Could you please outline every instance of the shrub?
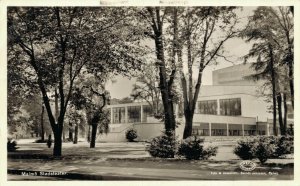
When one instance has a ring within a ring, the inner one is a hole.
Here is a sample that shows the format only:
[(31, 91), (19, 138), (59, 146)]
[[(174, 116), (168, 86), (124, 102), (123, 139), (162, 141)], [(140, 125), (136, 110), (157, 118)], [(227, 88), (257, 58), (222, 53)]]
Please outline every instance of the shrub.
[(254, 156), (254, 157), (258, 158), (261, 163), (265, 163), (270, 157), (272, 157), (276, 150), (276, 145), (274, 144), (269, 143), (267, 140), (263, 140), (259, 139), (261, 140), (256, 141), (252, 147), (251, 151)]
[(169, 136), (165, 134), (161, 135), (152, 139), (149, 146), (146, 150), (150, 153), (150, 155), (154, 157), (165, 158), (173, 158), (175, 154), (177, 146), (177, 142), (175, 137), (172, 135)]
[(210, 147), (205, 148), (203, 151), (203, 159), (207, 159), (212, 156), (216, 156), (218, 148), (219, 147), (208, 146)]
[(136, 139), (138, 136), (137, 135), (137, 131), (134, 129), (130, 129), (126, 131), (126, 138), (129, 142), (133, 142), (135, 138)]
[(292, 123), (291, 125), (290, 123), (289, 128), (287, 128), (287, 131), (286, 131), (288, 135), (293, 136), (294, 136), (294, 128)]
[(294, 153), (294, 140), (293, 136), (281, 136), (277, 141), (276, 145), (277, 145), (276, 151), (275, 154), (277, 157), (281, 156), (285, 154), (289, 154)]
[(270, 158), (277, 158), (285, 154), (289, 154), (293, 153), (294, 147), (293, 141), (293, 136), (262, 136), (257, 139), (261, 142), (259, 143), (264, 143), (264, 142), (269, 144), (275, 149), (272, 155), (270, 155)]
[(197, 136), (191, 136), (182, 141), (178, 149), (178, 155), (183, 156), (187, 159), (192, 160), (207, 159), (212, 156), (215, 156), (217, 151), (217, 147), (209, 147), (205, 149), (204, 149), (202, 144), (204, 140), (200, 138), (197, 138)]
[(293, 137), (291, 136), (279, 136), (281, 137), (273, 136), (261, 136), (259, 137), (255, 137), (251, 139), (249, 139), (238, 141), (238, 145), (234, 148), (234, 153), (242, 159), (249, 159), (258, 158), (261, 163), (265, 163), (269, 158), (277, 158), (285, 154), (288, 154), (293, 153), (294, 149), (293, 141)]
[(187, 159), (192, 160), (192, 159), (199, 160), (203, 152), (203, 145), (200, 143), (203, 143), (203, 139), (197, 138), (196, 136), (192, 136), (183, 140), (179, 146), (178, 151), (178, 155), (183, 156)]
[(17, 147), (17, 142), (14, 140), (10, 138), (8, 138), (7, 145), (7, 151), (9, 152), (13, 152), (17, 149), (16, 145)]
[(254, 146), (255, 141), (252, 139), (247, 138), (246, 140), (242, 140), (238, 141), (238, 143), (234, 149), (234, 153), (239, 157), (244, 160), (250, 160), (254, 158), (254, 156), (252, 152), (253, 144)]

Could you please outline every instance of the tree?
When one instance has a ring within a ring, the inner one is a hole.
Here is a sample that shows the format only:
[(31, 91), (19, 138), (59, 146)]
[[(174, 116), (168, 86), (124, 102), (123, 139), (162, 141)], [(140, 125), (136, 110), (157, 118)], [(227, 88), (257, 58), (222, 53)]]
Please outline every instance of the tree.
[[(235, 27), (237, 23), (236, 15), (234, 11), (234, 7), (201, 7), (189, 8), (189, 7), (184, 10), (182, 17), (182, 30), (178, 42), (178, 60), (181, 65), (181, 71), (180, 75), (183, 94), (183, 100), (185, 121), (185, 125), (183, 137), (184, 139), (192, 135), (193, 118), (202, 82), (202, 76), (203, 72), (207, 66), (213, 63), (217, 63), (217, 59), (220, 58), (227, 59), (223, 54), (223, 46), (226, 41), (236, 36), (238, 32)], [(198, 66), (197, 79), (194, 83), (193, 76), (194, 71), (193, 68), (194, 64)], [(187, 67), (187, 74), (184, 73), (183, 63), (185, 63)], [(186, 60), (183, 59), (186, 55)]]
[[(7, 72), (8, 77), (7, 78), (8, 82), (7, 93), (7, 110), (8, 134), (18, 133), (20, 132), (16, 130), (21, 128), (18, 125), (21, 117), (19, 116), (26, 115), (24, 113), (26, 109), (24, 111), (24, 106), (29, 103), (23, 100), (27, 100), (26, 99), (30, 100), (32, 99), (36, 100), (37, 97), (40, 97), (38, 93), (30, 90), (30, 87), (36, 86), (25, 78), (25, 76), (30, 74), (29, 72), (25, 74), (22, 73), (23, 68), (22, 64), (23, 60), (19, 60), (20, 53), (15, 50), (9, 50), (7, 57), (8, 57)], [(38, 122), (35, 121), (34, 125), (28, 127), (34, 127), (33, 133), (38, 134)], [(35, 104), (35, 108), (40, 106)], [(35, 100), (34, 103), (38, 103)]]
[[(139, 12), (142, 17), (144, 22), (146, 22), (148, 30), (145, 31), (145, 35), (154, 40), (155, 46), (156, 56), (156, 60), (155, 65), (157, 66), (159, 73), (159, 86), (164, 110), (164, 114), (165, 132), (168, 136), (174, 135), (175, 129), (175, 117), (173, 103), (174, 92), (172, 90), (175, 77), (176, 73), (175, 54), (175, 47), (172, 53), (170, 59), (170, 61), (166, 60), (165, 52), (166, 52), (165, 44), (167, 38), (167, 34), (165, 30), (165, 23), (170, 23), (170, 24), (174, 25), (173, 40), (177, 37), (177, 8), (163, 7), (148, 7)], [(170, 16), (172, 21), (168, 22), (167, 17), (170, 18)]]
[(129, 97), (125, 97), (121, 99), (117, 102), (120, 104), (132, 103), (134, 101)]
[(157, 69), (154, 65), (150, 64), (147, 64), (142, 67), (142, 69), (140, 73), (137, 77), (136, 83), (133, 86), (131, 97), (135, 100), (139, 100), (146, 101), (150, 107), (153, 112), (154, 116), (159, 116), (163, 113), (162, 112), (160, 105), (161, 105), (161, 100), (160, 91), (157, 84), (159, 80), (159, 79), (156, 73), (154, 73)]
[[(65, 115), (74, 87), (74, 82), (84, 67), (88, 65), (87, 69), (96, 73), (103, 70), (105, 62), (111, 73), (121, 72), (125, 73), (130, 69), (137, 69), (140, 63), (139, 58), (133, 55), (139, 48), (135, 46), (133, 42), (137, 40), (135, 33), (139, 31), (133, 27), (129, 27), (127, 21), (129, 12), (123, 9), (109, 8), (91, 8), (65, 7), (66, 8), (52, 7), (43, 8), (37, 7), (19, 7), (21, 8), (10, 7), (8, 10), (8, 50), (19, 57), (16, 59), (22, 61), (22, 74), (28, 73), (25, 78), (37, 85), (42, 95), (45, 107), (54, 136), (54, 143), (53, 156), (61, 156), (62, 135)], [(54, 115), (50, 104), (51, 96), (56, 88), (58, 89), (59, 110), (57, 119)], [(118, 68), (118, 72), (113, 70)]]
[[(83, 129), (84, 128), (86, 124), (85, 117), (84, 118), (85, 114), (81, 111), (82, 110), (76, 109), (76, 106), (72, 104), (72, 97), (71, 99), (70, 106), (66, 114), (66, 123), (69, 123), (69, 127), (68, 125), (69, 131), (69, 136), (68, 141), (73, 141), (74, 144), (77, 144), (78, 140), (79, 128)], [(74, 132), (74, 136), (73, 138), (73, 134)]]
[(277, 26), (278, 35), (285, 38), (281, 40), (283, 41), (284, 45), (283, 49), (285, 54), (284, 55), (283, 61), (284, 61), (288, 68), (288, 74), (289, 80), (288, 78), (289, 83), (291, 98), (292, 107), (294, 108), (294, 82), (293, 84), (294, 76), (294, 71), (293, 73), (294, 65), (294, 39), (293, 30), (294, 26), (293, 19), (294, 17), (293, 8), (289, 7), (278, 7), (278, 8), (277, 12), (274, 8), (269, 8), (268, 10), (275, 19), (275, 22), (278, 27)]
[[(287, 34), (288, 36), (293, 37), (290, 33), (286, 34), (286, 30), (280, 26), (280, 20), (275, 9), (271, 7), (260, 7), (255, 10), (254, 15), (249, 18), (249, 22), (247, 26), (241, 34), (242, 37), (248, 39), (245, 41), (255, 41), (250, 51), (245, 57), (245, 59), (256, 57), (257, 61), (252, 66), (258, 73), (252, 76), (255, 80), (264, 79), (268, 81), (264, 84), (271, 86), (271, 91), (273, 107), (273, 130), (274, 135), (278, 135), (277, 130), (277, 110), (278, 112), (278, 118), (281, 134), (282, 135), (286, 135), (287, 111), (287, 87), (285, 82), (289, 82), (291, 97), (291, 101), (293, 106), (293, 84), (289, 81), (294, 78), (291, 75), (290, 65), (293, 64), (291, 48), (289, 50), (289, 39), (285, 39)], [(284, 10), (282, 7), (279, 7), (279, 13), (287, 12), (284, 19), (288, 19), (288, 10)], [(286, 24), (291, 29), (291, 23), (285, 20)], [(282, 43), (286, 43), (286, 47), (282, 47)], [(288, 73), (286, 73), (286, 67), (288, 67)], [(282, 107), (282, 101), (283, 103), (283, 110)], [(287, 59), (290, 62), (286, 62)]]
[(106, 106), (108, 100), (109, 94), (105, 89), (102, 81), (106, 81), (103, 78), (101, 79), (94, 77), (90, 74), (91, 75), (85, 75), (80, 78), (76, 83), (77, 84), (71, 102), (75, 107), (76, 110), (82, 110), (85, 112), (88, 124), (92, 129), (91, 133), (90, 142), (90, 148), (95, 148), (95, 144), (98, 126), (100, 129), (100, 134), (107, 133), (109, 128), (108, 124), (110, 123), (110, 116), (108, 111), (103, 108)]

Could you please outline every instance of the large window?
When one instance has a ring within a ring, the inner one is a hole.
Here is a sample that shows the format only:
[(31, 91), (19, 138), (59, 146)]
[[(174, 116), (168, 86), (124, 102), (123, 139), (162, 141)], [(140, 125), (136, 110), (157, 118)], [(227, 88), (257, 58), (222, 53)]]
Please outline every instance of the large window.
[(241, 136), (243, 135), (242, 126), (241, 124), (230, 124), (228, 125), (229, 129), (229, 136)]
[(245, 136), (249, 136), (256, 135), (256, 125), (244, 125), (244, 134)]
[(260, 124), (256, 127), (259, 127), (257, 129), (258, 135), (266, 135), (266, 124), (264, 123), (262, 124)]
[(209, 124), (207, 123), (200, 123), (200, 126), (194, 126), (192, 129), (192, 134), (198, 136), (209, 136)]
[(128, 122), (130, 123), (141, 122), (141, 106), (129, 106), (128, 109)]
[(113, 108), (113, 123), (125, 123), (125, 108), (123, 107), (119, 107), (117, 108)]
[(235, 98), (231, 99), (220, 99), (220, 114), (222, 115), (237, 116), (241, 115), (241, 99), (239, 98)]
[(227, 125), (222, 123), (212, 123), (211, 126), (211, 135), (214, 136), (227, 136)]
[(199, 111), (198, 113), (202, 114), (217, 115), (217, 100), (209, 100), (205, 101), (199, 101), (198, 103)]
[(148, 105), (143, 105), (143, 113), (142, 122), (147, 122), (147, 117), (153, 116), (153, 112), (151, 107)]

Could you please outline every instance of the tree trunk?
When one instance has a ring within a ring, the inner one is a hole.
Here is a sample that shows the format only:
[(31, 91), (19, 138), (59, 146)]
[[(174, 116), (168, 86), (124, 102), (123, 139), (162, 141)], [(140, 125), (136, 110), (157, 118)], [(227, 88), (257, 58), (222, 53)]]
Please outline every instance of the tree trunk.
[(62, 155), (62, 133), (61, 131), (57, 126), (56, 129), (54, 133), (54, 141), (53, 156), (57, 156), (58, 157)]
[(278, 135), (277, 131), (276, 112), (276, 83), (275, 76), (274, 61), (273, 50), (271, 46), (271, 44), (269, 44), (269, 53), (271, 69), (271, 78), (272, 90), (273, 106), (273, 132), (276, 137)]
[(90, 142), (91, 140), (91, 127), (90, 126), (92, 125), (89, 125), (88, 128), (87, 141)]
[(62, 138), (65, 143), (65, 130), (63, 130), (62, 137)]
[(69, 129), (69, 139), (68, 137), (69, 141), (73, 141), (73, 134), (72, 129)]
[(78, 124), (75, 124), (74, 138), (73, 144), (77, 144), (78, 140)]
[(285, 134), (284, 130), (284, 127), (282, 115), (282, 98), (281, 93), (278, 93), (277, 96), (278, 111), (278, 115), (280, 130), (281, 135), (285, 135), (284, 132)]
[(171, 88), (172, 83), (170, 81), (168, 84), (167, 75), (164, 54), (163, 29), (164, 18), (165, 17), (160, 15), (160, 8), (158, 7), (150, 8), (149, 6), (148, 11), (152, 19), (152, 23), (151, 25), (153, 29), (154, 35), (155, 44), (157, 61), (156, 64), (159, 70), (160, 88), (163, 106), (164, 108), (164, 113), (165, 133), (168, 135), (174, 135), (175, 129), (175, 117), (173, 107), (172, 93)]
[(73, 141), (73, 132), (70, 124), (69, 127), (69, 140), (72, 141)]
[(54, 99), (55, 103), (55, 120), (57, 121), (57, 125), (56, 130), (53, 130), (54, 136), (54, 142), (53, 155), (56, 156), (61, 156), (62, 152), (62, 130), (59, 129), (59, 117), (58, 96), (57, 89), (55, 86), (55, 96), (54, 94), (55, 100)]
[(188, 110), (186, 111), (185, 112), (185, 126), (184, 130), (183, 139), (187, 139), (185, 138), (192, 136), (192, 132), (193, 120), (193, 113)]
[(58, 96), (57, 89), (55, 86), (55, 118), (57, 121), (59, 116), (58, 101)]
[(90, 148), (95, 148), (95, 144), (97, 131), (97, 124), (93, 124), (91, 125), (92, 127), (91, 140), (90, 144)]
[(284, 93), (283, 96), (284, 111), (283, 118), (283, 134), (281, 135), (286, 135), (287, 127), (287, 102), (286, 93)]
[(290, 87), (291, 99), (292, 107), (294, 110), (294, 86), (293, 79), (294, 81), (293, 76), (293, 65), (289, 64), (289, 79), (290, 77), (289, 83)]
[[(193, 67), (192, 52), (191, 36), (190, 23), (190, 16), (188, 16), (187, 26), (188, 30), (187, 37), (187, 48), (188, 68), (188, 84), (186, 81), (184, 77), (183, 77), (182, 82), (183, 91), (184, 99), (184, 108), (185, 122), (185, 127), (183, 136), (183, 140), (192, 135), (193, 119), (195, 107), (197, 101), (200, 88), (202, 79), (202, 71), (200, 68), (199, 71), (197, 82), (195, 89), (195, 92), (192, 91), (194, 90), (193, 83), (193, 72), (192, 65)], [(204, 53), (201, 53), (202, 56), (203, 60)], [(202, 65), (204, 62), (202, 59), (201, 61)], [(182, 61), (182, 57), (180, 57), (180, 61)], [(181, 51), (179, 55), (182, 55)], [(183, 72), (182, 76), (184, 76)]]
[(294, 56), (293, 58), (294, 53), (292, 51), (292, 46), (293, 44), (291, 40), (290, 39), (290, 35), (288, 31), (286, 31), (286, 34), (288, 45), (289, 58), (288, 65), (289, 82), (291, 98), (292, 106), (293, 110), (294, 108), (294, 81), (293, 83), (294, 79)]
[(173, 106), (172, 96), (170, 95), (171, 91), (168, 89), (167, 80), (166, 70), (164, 58), (164, 49), (163, 44), (162, 37), (161, 33), (156, 33), (157, 36), (155, 40), (157, 54), (157, 58), (159, 61), (159, 67), (160, 87), (164, 109), (165, 121), (165, 131), (167, 135), (171, 135), (175, 130), (175, 120)]
[(42, 141), (46, 140), (44, 138), (44, 106), (42, 106), (41, 121), (41, 141)]

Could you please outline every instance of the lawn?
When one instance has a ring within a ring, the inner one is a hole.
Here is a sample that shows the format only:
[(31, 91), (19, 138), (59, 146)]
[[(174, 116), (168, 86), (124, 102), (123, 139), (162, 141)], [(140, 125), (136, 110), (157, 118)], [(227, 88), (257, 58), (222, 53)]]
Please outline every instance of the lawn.
[[(240, 174), (241, 170), (239, 166), (241, 160), (232, 153), (234, 143), (210, 142), (203, 145), (215, 145), (219, 146), (218, 155), (207, 160), (196, 160), (192, 161), (178, 158), (172, 159), (166, 159), (152, 158), (145, 150), (147, 143), (142, 142), (136, 143), (97, 143), (94, 149), (89, 148), (89, 143), (81, 141), (77, 144), (67, 143), (63, 143), (63, 154), (62, 159), (51, 159), (52, 148), (49, 149), (45, 144), (37, 143), (33, 143), (33, 140), (22, 140), (18, 143), (19, 149), (15, 152), (8, 153), (8, 168), (12, 173), (12, 170), (49, 171), (63, 171), (70, 174), (72, 173), (88, 175), (104, 175), (109, 176), (113, 175), (138, 178), (143, 179), (197, 179), (209, 179), (216, 180), (221, 179), (228, 180), (263, 179), (261, 180), (276, 179), (292, 179), (293, 175), (293, 159), (269, 159), (265, 165), (261, 165), (256, 160), (257, 166), (255, 172), (265, 172), (267, 175), (242, 175)], [(274, 172), (279, 175), (269, 175), (268, 172)], [(215, 175), (214, 172), (223, 172), (219, 175)], [(237, 174), (225, 175), (228, 173), (239, 173)]]

